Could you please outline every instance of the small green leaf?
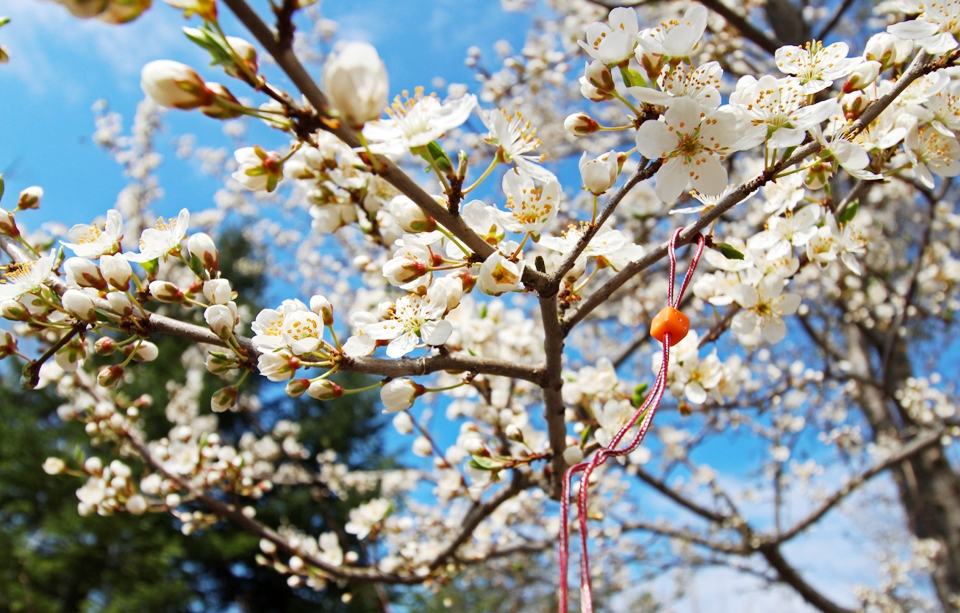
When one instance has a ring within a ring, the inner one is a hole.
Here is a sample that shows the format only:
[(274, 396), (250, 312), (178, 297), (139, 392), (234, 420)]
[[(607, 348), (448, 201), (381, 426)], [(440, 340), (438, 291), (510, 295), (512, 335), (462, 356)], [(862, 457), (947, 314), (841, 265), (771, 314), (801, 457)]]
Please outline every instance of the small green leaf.
[(627, 87), (637, 86), (642, 87), (646, 87), (646, 81), (640, 73), (633, 69), (621, 67), (620, 70), (622, 76)]
[(0, 199), (1, 201), (5, 190), (5, 184), (2, 173), (0, 173)]
[(587, 426), (581, 433), (580, 440), (580, 444), (581, 448), (585, 446), (587, 442), (592, 431), (592, 426)]
[(503, 460), (487, 456), (473, 455), (469, 463), (473, 467), (478, 469), (495, 471), (503, 469), (507, 463)]
[(731, 245), (724, 243), (717, 243), (713, 247), (728, 259), (744, 260), (745, 256)]
[(837, 221), (839, 225), (843, 226), (850, 222), (854, 218), (858, 211), (859, 205), (859, 199), (856, 199), (847, 205), (840, 213)]
[(189, 262), (189, 267), (195, 274), (198, 278), (203, 279), (207, 279), (207, 274), (203, 263), (197, 255), (191, 254)]
[(7, 16), (4, 16), (0, 17), (0, 27), (1, 27), (7, 24), (11, 21), (11, 18)]
[(452, 169), (452, 163), (448, 155), (436, 141), (431, 141), (425, 148), (421, 150), (421, 156), (429, 162), (433, 162), (442, 172), (446, 173)]
[(639, 408), (642, 404), (644, 399), (644, 395), (648, 387), (648, 383), (642, 383), (637, 385), (632, 394), (631, 402), (634, 407)]

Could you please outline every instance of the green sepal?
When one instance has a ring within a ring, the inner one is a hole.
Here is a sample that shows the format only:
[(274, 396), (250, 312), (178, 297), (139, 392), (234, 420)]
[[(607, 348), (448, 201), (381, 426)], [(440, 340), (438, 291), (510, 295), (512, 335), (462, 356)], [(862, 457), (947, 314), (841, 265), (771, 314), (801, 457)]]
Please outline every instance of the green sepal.
[(25, 364), (21, 372), (20, 384), (22, 389), (27, 390), (32, 390), (36, 388), (39, 383), (39, 366), (35, 361), (31, 361)]
[(233, 57), (230, 53), (225, 40), (216, 32), (203, 25), (196, 29), (188, 28), (183, 28), (184, 33), (188, 39), (207, 51), (211, 54), (213, 60), (211, 65), (216, 65), (233, 66), (235, 62)]
[(419, 148), (419, 155), (426, 161), (436, 165), (441, 172), (448, 173), (452, 168), (452, 162), (448, 155), (436, 141), (431, 141), (428, 145)]
[(194, 254), (190, 255), (189, 265), (190, 269), (194, 272), (197, 277), (201, 279), (207, 279), (207, 274), (205, 268), (202, 262), (199, 257)]
[(744, 260), (746, 256), (730, 245), (725, 243), (716, 243), (713, 247), (728, 259), (740, 260)]
[(839, 225), (843, 226), (853, 220), (858, 211), (859, 205), (859, 199), (856, 199), (850, 203), (841, 211), (837, 220)]

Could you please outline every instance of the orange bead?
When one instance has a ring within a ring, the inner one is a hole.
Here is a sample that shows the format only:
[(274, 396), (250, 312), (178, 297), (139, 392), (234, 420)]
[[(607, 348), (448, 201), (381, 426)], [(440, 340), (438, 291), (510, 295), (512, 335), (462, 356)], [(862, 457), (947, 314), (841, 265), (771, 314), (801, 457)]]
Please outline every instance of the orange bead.
[(662, 343), (669, 332), (670, 335), (670, 346), (673, 346), (680, 342), (687, 335), (690, 326), (688, 317), (673, 307), (667, 306), (660, 311), (655, 317), (652, 322), (650, 332), (653, 337)]

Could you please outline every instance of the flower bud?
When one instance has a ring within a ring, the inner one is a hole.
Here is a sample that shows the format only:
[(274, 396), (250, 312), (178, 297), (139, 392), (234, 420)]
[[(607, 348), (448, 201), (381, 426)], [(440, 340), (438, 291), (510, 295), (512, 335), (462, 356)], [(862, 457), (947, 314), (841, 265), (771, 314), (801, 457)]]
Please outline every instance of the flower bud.
[(891, 34), (886, 32), (882, 32), (874, 35), (868, 40), (865, 47), (864, 56), (867, 60), (876, 61), (880, 63), (881, 67), (881, 72), (892, 66), (897, 61), (896, 44), (896, 38)]
[(424, 436), (419, 436), (413, 441), (412, 450), (414, 454), (420, 457), (428, 457), (432, 455), (433, 451), (432, 446), (428, 438)]
[(415, 203), (408, 197), (404, 195), (398, 195), (392, 199), (388, 205), (388, 210), (404, 231), (416, 233), (432, 231), (436, 229), (436, 222), (431, 218)]
[(151, 362), (157, 359), (159, 355), (159, 349), (154, 343), (144, 340), (124, 346), (123, 351), (126, 357), (133, 353), (133, 360), (139, 362)]
[(8, 299), (0, 302), (0, 315), (6, 319), (16, 321), (22, 321), (29, 318), (30, 314), (27, 308), (17, 300)]
[(355, 129), (361, 128), (365, 122), (378, 119), (386, 106), (389, 87), (387, 71), (375, 48), (364, 42), (347, 43), (338, 53), (331, 53), (323, 67), (321, 79), (322, 87), (333, 105), (348, 124)]
[(297, 398), (303, 395), (311, 385), (310, 379), (302, 378), (300, 379), (293, 379), (288, 382), (285, 387), (285, 392), (289, 397)]
[(321, 316), (325, 326), (332, 326), (334, 322), (334, 318), (331, 304), (323, 295), (314, 295), (310, 300), (310, 310)]
[(603, 194), (613, 186), (616, 181), (619, 170), (619, 165), (616, 151), (611, 151), (592, 160), (588, 159), (588, 154), (584, 152), (579, 162), (579, 168), (584, 186), (587, 190), (595, 195)]
[(581, 77), (579, 81), (580, 83), (580, 92), (583, 97), (594, 102), (599, 102), (611, 99), (612, 97), (610, 94), (600, 90), (595, 87), (588, 81), (586, 77)]
[(109, 366), (105, 366), (98, 372), (97, 379), (98, 384), (103, 387), (110, 388), (115, 387), (124, 375), (124, 368), (119, 365), (111, 365)]
[(11, 237), (16, 237), (20, 234), (15, 221), (13, 213), (0, 208), (0, 235), (3, 235)]
[(127, 511), (134, 515), (141, 515), (146, 512), (148, 506), (145, 498), (141, 495), (137, 494), (129, 498), (126, 503), (126, 507)]
[(82, 291), (71, 289), (65, 292), (61, 299), (64, 309), (74, 316), (79, 320), (86, 322), (92, 322), (96, 320), (96, 311), (91, 297)]
[(149, 287), (150, 293), (153, 297), (162, 302), (173, 303), (177, 303), (182, 302), (185, 296), (184, 292), (174, 284), (167, 281), (158, 281), (150, 282)]
[(211, 304), (217, 304), (226, 305), (232, 300), (233, 294), (230, 282), (226, 279), (213, 279), (204, 282), (202, 291), (204, 295)]
[(207, 88), (203, 79), (191, 68), (181, 63), (168, 60), (159, 60), (151, 62), (144, 66), (141, 76), (141, 87), (145, 94), (161, 106), (186, 110), (211, 105), (216, 94)]
[(410, 434), (413, 432), (414, 424), (411, 416), (405, 410), (400, 412), (396, 413), (392, 423), (397, 432), (402, 435)]
[(54, 457), (48, 457), (43, 464), (42, 467), (45, 473), (49, 475), (54, 475), (63, 473), (66, 469), (66, 464), (62, 459)]
[(66, 271), (68, 283), (74, 285), (81, 287), (91, 287), (102, 291), (107, 288), (107, 283), (96, 263), (89, 259), (77, 257), (70, 257), (64, 263), (64, 267)]
[(215, 273), (219, 268), (219, 253), (212, 238), (207, 233), (199, 232), (190, 236), (187, 243), (188, 250), (191, 256), (196, 256), (201, 262), (206, 270)]
[(233, 330), (237, 323), (237, 317), (236, 308), (231, 309), (228, 305), (213, 305), (206, 308), (204, 314), (205, 320), (212, 331), (220, 338), (224, 340), (230, 338), (233, 334)]
[(595, 133), (599, 130), (599, 123), (594, 120), (584, 113), (580, 112), (571, 115), (566, 118), (564, 122), (564, 127), (567, 132), (574, 136), (582, 136)]
[(381, 399), (384, 405), (383, 413), (392, 413), (408, 409), (412, 406), (415, 398), (426, 391), (423, 387), (406, 378), (400, 378), (389, 381), (381, 388), (380, 393)]
[(564, 461), (569, 465), (574, 465), (580, 463), (584, 457), (583, 451), (580, 446), (578, 444), (567, 447), (564, 451), (563, 454)]
[(259, 146), (241, 148), (235, 151), (235, 158), (239, 165), (238, 169), (231, 176), (251, 191), (263, 191), (272, 192), (283, 177), (283, 160), (277, 152), (265, 150)]
[(21, 210), (37, 209), (40, 205), (40, 201), (45, 191), (39, 186), (32, 186), (22, 190), (19, 197), (18, 208)]
[(134, 20), (152, 5), (152, 0), (114, 0), (108, 3), (106, 9), (96, 17), (99, 20), (111, 24), (121, 24), (128, 23)]
[(97, 457), (94, 456), (86, 459), (83, 465), (84, 470), (89, 474), (94, 475), (100, 475), (103, 470), (103, 464), (101, 460)]
[(121, 291), (126, 291), (129, 286), (129, 282), (133, 274), (131, 264), (126, 258), (121, 255), (102, 255), (100, 258), (100, 271), (103, 277), (109, 285)]
[(609, 67), (599, 60), (594, 60), (586, 64), (585, 69), (585, 77), (588, 83), (597, 89), (603, 92), (612, 92), (615, 88), (614, 80)]
[(216, 375), (221, 375), (237, 367), (237, 362), (226, 354), (212, 351), (206, 356), (205, 366), (209, 373)]
[(199, 110), (205, 115), (217, 119), (234, 119), (244, 114), (241, 108), (241, 104), (231, 92), (222, 84), (215, 82), (207, 82), (206, 87), (214, 95), (211, 104), (199, 107)]
[(871, 60), (862, 63), (853, 70), (844, 84), (842, 90), (845, 93), (862, 90), (875, 82), (879, 75), (881, 70), (881, 62)]
[(109, 337), (102, 337), (95, 342), (94, 347), (96, 354), (103, 356), (108, 356), (112, 354), (116, 351), (118, 346), (116, 341)]
[(327, 401), (339, 398), (343, 395), (344, 389), (335, 383), (325, 379), (322, 379), (311, 382), (307, 391), (308, 395), (319, 400)]
[(504, 430), (505, 436), (510, 440), (518, 442), (523, 442), (523, 434), (519, 427), (512, 423), (506, 426)]
[(227, 386), (214, 393), (211, 399), (211, 407), (214, 412), (223, 412), (235, 406), (238, 395), (238, 391), (236, 387), (232, 386)]
[(18, 350), (18, 342), (16, 338), (7, 331), (3, 331), (0, 335), (0, 359), (16, 354)]
[[(249, 72), (257, 75), (258, 67), (257, 50), (253, 45), (246, 40), (242, 38), (227, 35), (226, 40), (234, 52), (244, 63)], [(227, 73), (233, 76), (238, 76), (240, 71), (238, 66), (228, 66), (226, 69)]]
[(126, 294), (119, 292), (110, 292), (106, 295), (106, 299), (109, 304), (111, 311), (121, 316), (126, 317), (132, 314), (134, 306), (133, 304)]

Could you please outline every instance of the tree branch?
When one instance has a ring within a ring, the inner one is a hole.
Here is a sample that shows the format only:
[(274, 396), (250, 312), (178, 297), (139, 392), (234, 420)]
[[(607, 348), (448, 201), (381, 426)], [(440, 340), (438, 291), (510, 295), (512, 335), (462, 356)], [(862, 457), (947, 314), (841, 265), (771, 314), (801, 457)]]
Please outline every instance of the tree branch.
[(567, 466), (563, 456), (566, 446), (566, 425), (564, 419), (564, 405), (561, 392), (562, 382), (562, 359), (565, 336), (560, 326), (556, 294), (539, 299), (540, 308), (544, 331), (545, 364), (541, 383), (544, 401), (544, 417), (547, 424), (549, 441), (552, 453), (551, 498), (560, 501), (562, 494), (562, 482)]

